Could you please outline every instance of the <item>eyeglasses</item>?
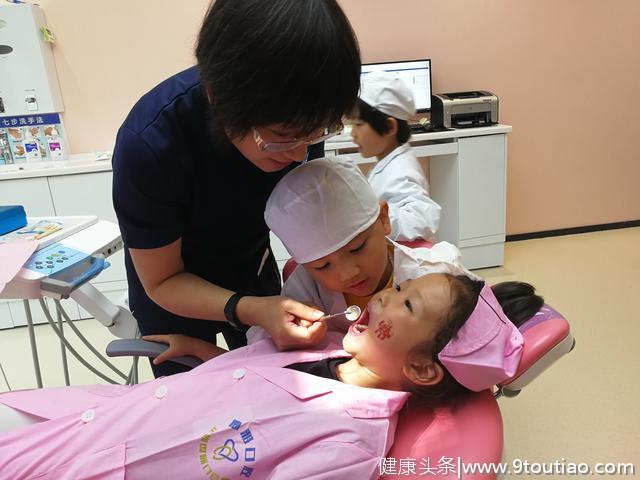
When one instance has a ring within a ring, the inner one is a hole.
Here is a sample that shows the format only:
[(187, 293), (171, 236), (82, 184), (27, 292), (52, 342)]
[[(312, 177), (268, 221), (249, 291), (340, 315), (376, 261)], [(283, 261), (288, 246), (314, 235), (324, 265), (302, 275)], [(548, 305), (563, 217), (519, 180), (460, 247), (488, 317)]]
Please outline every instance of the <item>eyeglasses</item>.
[(295, 139), (287, 142), (265, 142), (257, 130), (258, 129), (253, 128), (253, 137), (259, 149), (263, 152), (271, 152), (269, 153), (281, 152), (294, 149), (302, 145), (313, 145), (321, 142), (341, 133), (344, 128), (343, 124), (340, 122), (332, 127), (325, 129), (322, 135), (312, 140), (299, 140)]

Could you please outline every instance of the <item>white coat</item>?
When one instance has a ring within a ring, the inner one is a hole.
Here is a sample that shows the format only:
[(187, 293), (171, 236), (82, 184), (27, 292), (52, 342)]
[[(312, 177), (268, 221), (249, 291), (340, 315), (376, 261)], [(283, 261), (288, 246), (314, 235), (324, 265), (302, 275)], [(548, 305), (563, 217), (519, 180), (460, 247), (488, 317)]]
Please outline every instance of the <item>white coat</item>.
[(432, 240), (439, 226), (441, 207), (429, 197), (429, 186), (424, 174), (422, 167), (413, 153), (409, 144), (405, 143), (395, 149), (375, 165), (368, 174), (368, 180), (379, 199), (384, 200), (388, 203), (392, 230), (390, 237), (396, 241), (410, 241), (418, 239)]

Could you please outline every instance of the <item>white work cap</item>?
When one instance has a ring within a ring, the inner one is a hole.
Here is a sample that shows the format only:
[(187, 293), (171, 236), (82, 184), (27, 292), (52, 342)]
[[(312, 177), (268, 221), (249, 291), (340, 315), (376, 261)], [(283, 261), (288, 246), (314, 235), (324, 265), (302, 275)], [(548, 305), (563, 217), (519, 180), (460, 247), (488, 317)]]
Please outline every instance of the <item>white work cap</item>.
[(347, 158), (328, 157), (311, 161), (294, 169), (282, 178), (272, 192), (267, 202), (264, 217), (267, 224), (273, 233), (278, 236), (295, 261), (300, 264), (311, 262), (336, 251), (344, 246), (359, 234), (371, 226), (379, 216), (380, 208), (378, 198), (355, 163)]
[(364, 75), (361, 85), (360, 99), (370, 106), (383, 113), (401, 120), (409, 120), (416, 112), (414, 99), (411, 91), (405, 81), (393, 74), (386, 72), (374, 72)]

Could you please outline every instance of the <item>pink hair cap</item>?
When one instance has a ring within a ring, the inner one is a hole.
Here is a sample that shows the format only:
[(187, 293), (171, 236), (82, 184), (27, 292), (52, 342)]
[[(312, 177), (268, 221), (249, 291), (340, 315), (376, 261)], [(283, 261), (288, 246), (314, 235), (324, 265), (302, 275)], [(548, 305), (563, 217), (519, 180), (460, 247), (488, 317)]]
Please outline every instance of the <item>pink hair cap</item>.
[(481, 391), (509, 379), (516, 373), (522, 354), (524, 341), (522, 335), (512, 322), (507, 318), (490, 287), (485, 284), (480, 293), (476, 307), (466, 322), (438, 355), (439, 360), (449, 372), (460, 384), (473, 391)]

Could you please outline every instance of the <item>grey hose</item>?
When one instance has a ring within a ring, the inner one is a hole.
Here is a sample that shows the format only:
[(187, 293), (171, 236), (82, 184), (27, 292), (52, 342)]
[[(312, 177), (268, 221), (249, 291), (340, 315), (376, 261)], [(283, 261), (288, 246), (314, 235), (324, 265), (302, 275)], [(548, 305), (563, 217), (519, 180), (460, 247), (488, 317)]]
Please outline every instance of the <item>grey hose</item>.
[(73, 346), (71, 346), (65, 337), (61, 333), (58, 329), (53, 320), (46, 304), (43, 298), (40, 298), (39, 301), (42, 309), (51, 327), (70, 352), (75, 356), (78, 361), (95, 374), (109, 383), (114, 384), (118, 383), (105, 375), (101, 372), (96, 369), (80, 356)]
[(109, 361), (93, 347), (89, 341), (83, 335), (74, 323), (69, 317), (67, 313), (61, 304), (60, 300), (54, 300), (54, 301), (59, 312), (61, 312), (68, 325), (74, 332), (78, 337), (97, 358), (124, 380), (128, 377), (118, 369)]

